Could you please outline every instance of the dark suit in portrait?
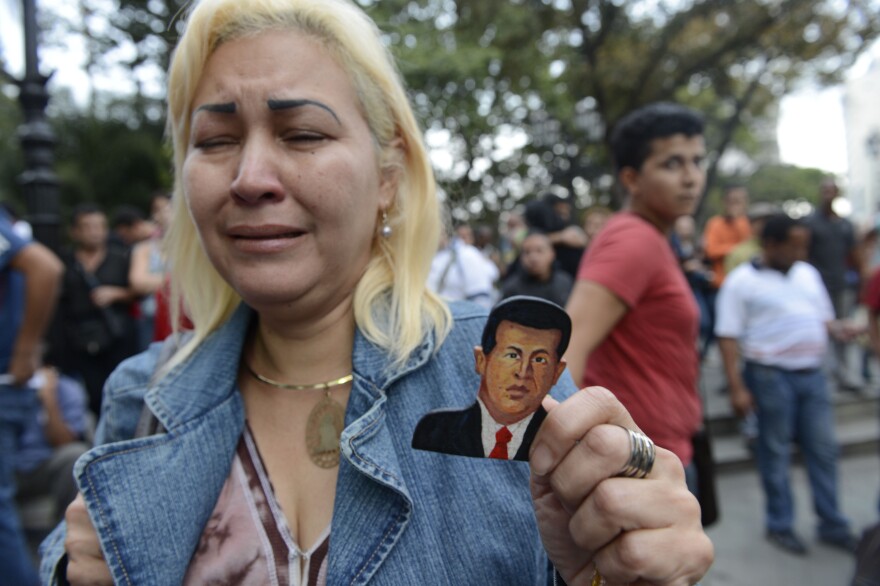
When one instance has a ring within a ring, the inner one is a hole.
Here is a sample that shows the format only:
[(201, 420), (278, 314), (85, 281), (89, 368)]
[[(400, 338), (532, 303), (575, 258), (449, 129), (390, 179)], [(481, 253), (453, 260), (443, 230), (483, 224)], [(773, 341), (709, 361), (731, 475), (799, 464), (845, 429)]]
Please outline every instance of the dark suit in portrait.
[[(481, 430), (481, 409), (476, 401), (472, 406), (464, 410), (444, 410), (434, 411), (424, 416), (416, 427), (411, 446), (416, 449), (479, 458), (487, 457), (483, 450)], [(524, 432), (522, 442), (513, 459), (519, 461), (527, 461), (531, 444), (547, 413), (541, 406), (534, 413)]]

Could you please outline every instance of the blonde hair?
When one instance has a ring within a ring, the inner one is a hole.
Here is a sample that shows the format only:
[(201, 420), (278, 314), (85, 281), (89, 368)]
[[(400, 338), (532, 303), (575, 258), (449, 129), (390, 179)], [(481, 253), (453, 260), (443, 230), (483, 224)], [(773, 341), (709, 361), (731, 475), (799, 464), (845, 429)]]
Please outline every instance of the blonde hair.
[(192, 102), (209, 56), (223, 43), (269, 30), (293, 30), (318, 40), (347, 73), (358, 96), (377, 148), (382, 172), (397, 172), (397, 193), (386, 211), (393, 234), (388, 238), (374, 237), (371, 258), (353, 296), (356, 323), (366, 337), (390, 353), (397, 365), (403, 362), (431, 331), (435, 334), (438, 347), (451, 328), (451, 315), (445, 304), (426, 288), (426, 279), (440, 234), (440, 216), (435, 181), (419, 127), (414, 116), (392, 57), (382, 44), (379, 30), (368, 16), (348, 0), (201, 0), (192, 8), (185, 31), (173, 54), (168, 81), (168, 124), (173, 143), (176, 178), (173, 219), (165, 242), (172, 270), (172, 321), (177, 325), (181, 298), (186, 301), (187, 311), (195, 327), (195, 334), (170, 364), (168, 368), (181, 361), (230, 316), (241, 300), (213, 267), (201, 245), (186, 203), (182, 185), (183, 167), (190, 139)]

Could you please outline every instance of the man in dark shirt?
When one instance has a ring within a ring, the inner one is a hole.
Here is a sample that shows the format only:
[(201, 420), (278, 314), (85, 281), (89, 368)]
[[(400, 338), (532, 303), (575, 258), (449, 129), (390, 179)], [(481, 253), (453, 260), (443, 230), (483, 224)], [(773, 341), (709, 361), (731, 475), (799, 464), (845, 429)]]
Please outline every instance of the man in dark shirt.
[(547, 193), (540, 199), (528, 203), (525, 210), (525, 219), (529, 229), (547, 234), (555, 250), (557, 263), (559, 267), (574, 279), (577, 273), (581, 257), (588, 242), (587, 237), (582, 228), (573, 222), (573, 206), (570, 199), (565, 199), (551, 193)]
[[(848, 220), (839, 216), (833, 209), (833, 204), (839, 195), (838, 187), (833, 178), (826, 178), (821, 184), (819, 205), (815, 212), (808, 217), (806, 222), (811, 232), (809, 251), (809, 262), (819, 271), (832, 302), (836, 319), (845, 319), (849, 317), (856, 300), (855, 291), (848, 287), (847, 272), (853, 270), (860, 272), (862, 264), (854, 228)], [(847, 351), (847, 342), (833, 341), (833, 376), (840, 390), (857, 391), (860, 387), (848, 366)]]
[(555, 264), (555, 253), (550, 239), (544, 234), (536, 232), (528, 235), (523, 241), (520, 259), (521, 270), (511, 276), (504, 284), (502, 288), (502, 298), (508, 298), (517, 295), (525, 295), (543, 298), (564, 307), (573, 286), (573, 279), (569, 274), (557, 268)]
[(130, 311), (130, 304), (135, 298), (129, 286), (129, 255), (120, 248), (108, 245), (107, 217), (101, 209), (92, 204), (82, 204), (74, 210), (70, 232), (75, 250), (64, 255), (65, 273), (57, 316), (60, 326), (57, 330), (62, 338), (53, 345), (53, 361), (65, 372), (82, 378), (89, 396), (89, 407), (96, 415), (100, 413), (101, 395), (105, 380), (118, 364), (137, 350), (135, 323)]

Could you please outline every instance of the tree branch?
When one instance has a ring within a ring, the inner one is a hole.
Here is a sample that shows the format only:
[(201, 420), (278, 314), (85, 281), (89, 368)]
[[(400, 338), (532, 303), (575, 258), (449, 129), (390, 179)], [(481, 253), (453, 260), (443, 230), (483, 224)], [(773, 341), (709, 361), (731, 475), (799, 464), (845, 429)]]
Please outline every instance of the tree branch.
[(697, 3), (688, 10), (676, 13), (670, 22), (664, 27), (662, 35), (650, 56), (646, 61), (642, 69), (637, 75), (637, 79), (628, 98), (625, 113), (636, 108), (652, 75), (656, 72), (663, 58), (667, 56), (668, 49), (672, 42), (685, 27), (695, 19), (708, 15), (715, 6), (716, 2), (706, 1)]
[(699, 219), (701, 225), (705, 219), (701, 217), (706, 198), (705, 194), (709, 192), (717, 177), (720, 160), (732, 141), (734, 133), (739, 126), (742, 114), (747, 108), (760, 85), (760, 79), (768, 67), (769, 59), (749, 83), (742, 95), (734, 101), (734, 111), (720, 127), (720, 141), (715, 150), (717, 154), (713, 160), (707, 172), (704, 193), (693, 215)]
[(596, 110), (604, 120), (608, 120), (608, 102), (605, 89), (598, 74), (599, 51), (610, 33), (622, 9), (613, 3), (606, 0), (600, 0), (599, 4), (600, 22), (600, 28), (598, 34), (591, 36), (585, 24), (579, 19), (581, 32), (584, 40), (582, 44), (580, 53), (585, 59), (593, 75), (591, 76), (592, 96), (596, 101)]

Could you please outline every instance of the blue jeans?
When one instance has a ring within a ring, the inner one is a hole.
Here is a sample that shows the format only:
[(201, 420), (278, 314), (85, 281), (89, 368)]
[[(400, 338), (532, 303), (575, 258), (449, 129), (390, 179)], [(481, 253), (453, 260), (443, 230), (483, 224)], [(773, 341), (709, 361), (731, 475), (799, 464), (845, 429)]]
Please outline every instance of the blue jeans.
[(31, 564), (30, 555), (21, 529), (15, 504), (14, 462), (13, 456), (17, 450), (19, 437), (23, 424), (36, 415), (38, 401), (34, 390), (0, 385), (0, 582), (26, 586), (39, 584), (35, 568)]
[(837, 461), (839, 449), (833, 430), (832, 408), (824, 374), (819, 368), (793, 372), (746, 361), (744, 372), (744, 380), (755, 400), (758, 420), (757, 459), (766, 499), (766, 525), (768, 531), (790, 531), (794, 521), (794, 508), (789, 479), (790, 450), (792, 441), (797, 441), (803, 455), (812, 492), (814, 508), (819, 518), (818, 535), (824, 538), (834, 538), (849, 534), (849, 523), (839, 510), (837, 486)]

